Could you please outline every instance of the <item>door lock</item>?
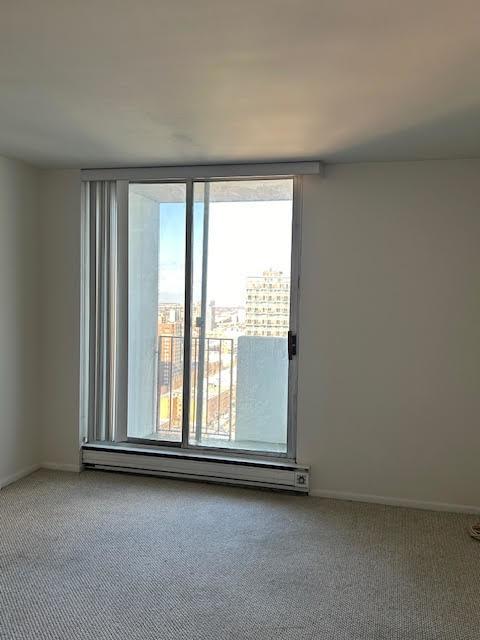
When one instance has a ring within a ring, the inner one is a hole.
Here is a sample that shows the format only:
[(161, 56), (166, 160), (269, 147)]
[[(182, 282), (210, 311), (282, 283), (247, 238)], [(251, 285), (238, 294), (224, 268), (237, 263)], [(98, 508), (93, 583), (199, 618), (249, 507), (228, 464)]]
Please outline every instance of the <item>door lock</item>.
[(292, 361), (293, 357), (297, 355), (297, 335), (290, 330), (288, 332), (288, 359)]

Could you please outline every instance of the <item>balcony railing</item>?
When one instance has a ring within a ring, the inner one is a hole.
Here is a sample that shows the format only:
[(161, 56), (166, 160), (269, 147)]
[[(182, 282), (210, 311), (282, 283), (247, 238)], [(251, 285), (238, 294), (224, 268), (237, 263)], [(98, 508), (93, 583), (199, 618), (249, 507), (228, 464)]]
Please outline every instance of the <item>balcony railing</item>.
[[(235, 436), (236, 384), (237, 353), (236, 342), (233, 338), (192, 338), (190, 418), (190, 436), (195, 440), (214, 439), (231, 441)], [(177, 440), (181, 437), (183, 393), (183, 336), (158, 335), (156, 366), (156, 437), (160, 440)]]

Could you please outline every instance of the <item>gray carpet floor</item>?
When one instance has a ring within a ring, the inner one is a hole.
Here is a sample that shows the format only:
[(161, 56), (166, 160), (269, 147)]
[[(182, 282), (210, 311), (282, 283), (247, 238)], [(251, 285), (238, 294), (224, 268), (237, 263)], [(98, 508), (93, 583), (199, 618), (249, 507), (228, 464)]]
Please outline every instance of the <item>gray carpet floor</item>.
[(467, 527), (475, 517), (295, 496), (235, 488), (89, 471), (79, 475), (41, 471), (0, 491), (0, 636), (1, 640), (222, 639), (288, 640), (332, 639), (347, 640), (410, 639), (480, 640), (480, 543), (468, 538)]

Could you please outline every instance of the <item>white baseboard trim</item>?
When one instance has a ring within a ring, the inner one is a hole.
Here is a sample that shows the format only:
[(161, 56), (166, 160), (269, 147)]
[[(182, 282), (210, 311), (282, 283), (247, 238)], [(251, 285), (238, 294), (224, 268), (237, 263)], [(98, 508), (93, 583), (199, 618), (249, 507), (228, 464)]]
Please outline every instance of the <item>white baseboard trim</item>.
[(431, 501), (421, 501), (410, 499), (397, 498), (366, 494), (362, 494), (324, 490), (310, 490), (310, 496), (317, 497), (328, 498), (342, 500), (371, 503), (435, 511), (464, 513), (475, 514), (480, 514), (480, 506), (447, 503)]
[(76, 464), (66, 464), (58, 463), (44, 462), (40, 464), (40, 468), (49, 470), (58, 471), (62, 471), (79, 473), (82, 469), (82, 465), (80, 463)]
[(31, 474), (39, 469), (41, 465), (33, 465), (3, 478), (0, 478), (0, 489), (21, 479)]

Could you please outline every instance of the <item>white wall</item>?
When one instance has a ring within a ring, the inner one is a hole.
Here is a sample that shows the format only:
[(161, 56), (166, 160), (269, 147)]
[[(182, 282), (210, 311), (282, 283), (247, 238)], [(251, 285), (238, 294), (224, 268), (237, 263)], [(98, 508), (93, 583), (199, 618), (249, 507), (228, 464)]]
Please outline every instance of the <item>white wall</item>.
[[(307, 177), (304, 183), (298, 442), (299, 461), (311, 464), (313, 493), (376, 496), (388, 499), (480, 506), (478, 467), (480, 445), (480, 160), (345, 165), (329, 166), (325, 178)], [(44, 256), (43, 289), (44, 397), (44, 437), (43, 460), (65, 465), (78, 464), (79, 200), (78, 172), (44, 172), (43, 223)]]
[(325, 179), (305, 178), (304, 197), (298, 445), (300, 461), (312, 464), (312, 489), (318, 493), (374, 495), (399, 499), (480, 506), (479, 462), (480, 458), (480, 160), (344, 165), (328, 167)]
[(41, 216), (42, 238), (41, 273), (41, 336), (42, 426), (41, 461), (44, 466), (75, 470), (79, 468), (79, 412), (80, 296), (80, 172), (75, 170), (41, 171)]
[(40, 332), (38, 325), (39, 298), (38, 293), (38, 259), (39, 255), (38, 220), (38, 172), (24, 163), (0, 157), (0, 487), (36, 466), (39, 461), (38, 449), (40, 425), (38, 352)]

